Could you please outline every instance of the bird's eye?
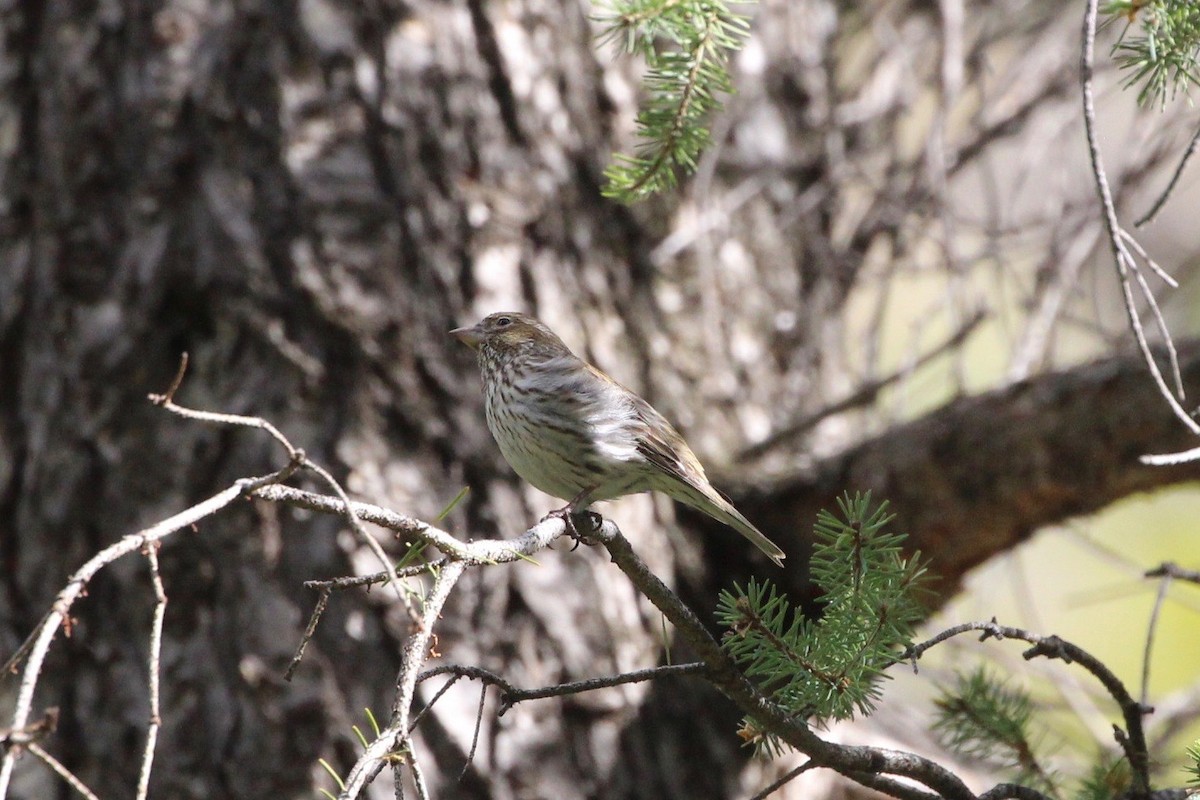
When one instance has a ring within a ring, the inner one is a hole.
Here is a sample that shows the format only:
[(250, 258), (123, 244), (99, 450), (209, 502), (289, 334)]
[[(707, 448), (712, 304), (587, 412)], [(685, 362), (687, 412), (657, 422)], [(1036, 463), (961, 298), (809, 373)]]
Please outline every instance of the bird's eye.
[(497, 327), (506, 327), (512, 324), (512, 319), (507, 316), (502, 316), (497, 319), (495, 323)]

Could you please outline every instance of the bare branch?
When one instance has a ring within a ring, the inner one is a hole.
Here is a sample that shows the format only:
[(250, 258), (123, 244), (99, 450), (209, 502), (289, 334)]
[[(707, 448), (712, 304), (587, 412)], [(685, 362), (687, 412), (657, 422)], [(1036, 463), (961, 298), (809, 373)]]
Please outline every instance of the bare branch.
[(1099, 0), (1088, 0), (1083, 25), (1083, 38), (1081, 60), (1081, 78), (1085, 128), (1092, 168), (1098, 194), (1104, 213), (1104, 219), (1123, 294), (1127, 315), (1144, 360), (1149, 368), (1161, 395), (1165, 398), (1177, 417), (1194, 433), (1200, 435), (1200, 426), (1186, 413), (1168, 387), (1150, 349), (1133, 296), (1130, 273), (1138, 271), (1139, 267), (1128, 252), (1122, 239), (1126, 237), (1118, 220), (1100, 150), (1097, 131), (1093, 82), (1095, 40)]
[(179, 370), (166, 394), (150, 394), (149, 398), (154, 404), (185, 418), (217, 424), (256, 428), (268, 432), (286, 451), (291, 462), (315, 473), (323, 479), (342, 500), (349, 524), (359, 538), (380, 562), (388, 576), (398, 600), (404, 605), (414, 622), (418, 619), (416, 611), (412, 609), (395, 573), (394, 566), (378, 542), (365, 529), (355, 514), (345, 491), (327, 470), (309, 458), (302, 449), (295, 447), (277, 427), (264, 418), (197, 410), (180, 406), (174, 402), (173, 397), (183, 379), (187, 364), (187, 357), (184, 353)]
[(174, 396), (180, 387), (185, 376), (189, 360), (189, 354), (185, 351), (181, 353), (180, 362), (177, 372), (165, 393), (160, 395), (156, 394), (149, 395), (149, 399), (155, 404), (164, 406), (172, 404)]
[(1020, 640), (1032, 644), (1022, 655), (1027, 661), (1039, 656), (1061, 659), (1066, 663), (1077, 663), (1097, 679), (1121, 709), (1128, 733), (1128, 746), (1126, 750), (1133, 770), (1135, 785), (1149, 791), (1148, 755), (1142, 719), (1151, 709), (1134, 700), (1118, 677), (1101, 661), (1083, 649), (1054, 635), (1046, 636), (1037, 635), (1020, 628), (1000, 625), (994, 619), (987, 622), (970, 622), (954, 626), (923, 642), (913, 646), (897, 658), (897, 662), (910, 661), (914, 663), (927, 650), (949, 639), (967, 632), (982, 631), (981, 641), (990, 638)]
[(49, 707), (43, 713), (42, 718), (21, 728), (8, 728), (0, 729), (0, 747), (7, 751), (10, 747), (18, 749), (39, 741), (56, 731), (60, 712), (58, 707)]
[(764, 800), (803, 773), (816, 766), (814, 762), (810, 760), (798, 766), (751, 797), (750, 800)]
[(365, 528), (355, 512), (347, 494), (341, 486), (326, 469), (305, 457), (304, 466), (317, 473), (335, 492), (343, 503), (345, 516), (358, 537), (371, 551), (383, 566), (388, 578), (388, 583), (393, 589), (398, 599), (404, 607), (414, 624), (419, 623), (419, 614), (413, 607), (395, 571), (395, 566), (385, 552), (380, 544)]
[(1199, 447), (1175, 453), (1165, 454), (1150, 454), (1141, 456), (1139, 459), (1144, 464), (1155, 466), (1164, 466), (1177, 465), (1193, 461), (1200, 460), (1200, 447)]
[(1019, 784), (1009, 783), (1001, 783), (979, 796), (979, 800), (1050, 800), (1047, 795), (1030, 787)]
[[(320, 590), (339, 591), (386, 582), (389, 578), (386, 572), (379, 572), (366, 575), (356, 576), (345, 576), (333, 579), (304, 581), (304, 585), (308, 588)], [(424, 574), (435, 575), (437, 570), (446, 563), (446, 559), (437, 559), (431, 562), (399, 568), (394, 571), (400, 578), (413, 577)]]
[(685, 664), (663, 665), (604, 677), (587, 679), (532, 689), (520, 689), (493, 671), (480, 667), (452, 664), (435, 667), (421, 673), (418, 682), (445, 674), (479, 680), (485, 685), (494, 685), (501, 690), (501, 716), (509, 709), (521, 702), (529, 700), (572, 695), (599, 689), (653, 680), (663, 677), (682, 675), (704, 675), (708, 670), (708, 665), (703, 662), (693, 662)]
[(1143, 655), (1143, 662), (1140, 701), (1143, 706), (1148, 705), (1151, 659), (1155, 633), (1162, 608), (1166, 599), (1172, 580), (1170, 574), (1162, 576), (1148, 625)]
[(754, 459), (800, 436), (827, 418), (851, 409), (873, 402), (883, 390), (903, 379), (939, 356), (963, 344), (987, 317), (987, 312), (978, 309), (970, 316), (945, 340), (912, 362), (884, 377), (869, 381), (849, 395), (814, 412), (788, 423), (761, 441), (744, 449), (737, 455), (736, 460), (742, 462)]
[[(121, 557), (140, 550), (219, 511), (246, 494), (272, 481), (279, 480), (295, 471), (290, 466), (279, 472), (262, 478), (240, 480), (209, 498), (140, 532), (126, 536), (98, 553), (71, 575), (66, 585), (58, 594), (49, 613), (36, 631), (28, 655), (19, 688), (11, 727), (18, 730), (26, 724), (32, 705), (33, 696), (47, 652), (58, 631), (69, 615), (71, 607), (98, 571)], [(6, 796), (14, 764), (14, 750), (9, 748), (0, 764), (0, 800)]]
[[(566, 531), (560, 520), (547, 518), (530, 528), (520, 537), (509, 540), (482, 540), (464, 543), (447, 532), (420, 520), (371, 504), (353, 501), (351, 505), (356, 515), (364, 521), (413, 536), (436, 547), (449, 556), (445, 566), (458, 560), (472, 565), (507, 563), (518, 560), (527, 560), (529, 556), (545, 548)], [(280, 485), (264, 487), (254, 496), (324, 513), (342, 514), (344, 507), (341, 499)]]
[(1200, 571), (1183, 569), (1173, 562), (1165, 562), (1159, 566), (1144, 573), (1144, 577), (1169, 577), (1178, 579), (1193, 583), (1200, 584)]
[(284, 674), (284, 680), (290, 682), (303, 657), (308, 644), (314, 635), (319, 621), (327, 606), (330, 597), (331, 589), (327, 587), (321, 587), (317, 601), (312, 612), (308, 623), (299, 643), (296, 651)]
[(1164, 206), (1178, 183), (1190, 159), (1200, 144), (1200, 129), (1197, 129), (1183, 155), (1167, 186), (1147, 213), (1141, 218), (1135, 222), (1135, 227), (1142, 227), (1152, 221)]
[(147, 545), (145, 553), (149, 566), (156, 602), (150, 637), (148, 669), (150, 717), (136, 796), (138, 800), (146, 800), (148, 794), (149, 782), (159, 730), (161, 726), (160, 707), (160, 662), (163, 626), (167, 599), (159, 570), (158, 553), (159, 543), (155, 542)]
[[(426, 657), (433, 632), (433, 626), (451, 592), (467, 565), (467, 561), (451, 561), (440, 570), (423, 604), (422, 624), (409, 636), (404, 648), (402, 664), (397, 682), (397, 694), (393, 706), (392, 722), (370, 744), (356, 762), (346, 779), (346, 786), (339, 796), (343, 800), (359, 797), (364, 788), (378, 773), (390, 753), (409, 744), (409, 728), (408, 721), (420, 668)], [(560, 529), (565, 527), (560, 519), (551, 519)], [(410, 759), (416, 760), (410, 746)]]
[(776, 736), (807, 755), (819, 766), (828, 767), (865, 785), (875, 785), (881, 780), (886, 781), (891, 792), (893, 786), (909, 789), (904, 797), (930, 798), (929, 794), (886, 779), (887, 775), (903, 776), (923, 784), (947, 800), (974, 800), (974, 795), (959, 777), (932, 760), (910, 753), (882, 748), (837, 745), (821, 739), (801, 720), (768, 702), (741, 672), (697, 617), (638, 557), (627, 540), (611, 521), (605, 521), (593, 536), (605, 546), (615, 563), (633, 583), (674, 625), (678, 632), (708, 666), (708, 678), (714, 686), (737, 704), (765, 732)]
[(44, 762), (47, 766), (61, 777), (82, 796), (88, 800), (99, 800), (97, 795), (59, 761), (35, 742), (28, 745), (28, 750)]
[[(418, 800), (428, 800), (429, 794), (424, 775), (419, 763), (414, 754), (410, 758), (408, 763), (412, 774)], [(400, 782), (397, 780), (397, 800), (402, 800), (403, 796)], [(393, 769), (399, 769), (400, 764), (396, 764)]]
[(475, 723), (473, 730), (471, 745), (464, 763), (463, 769), (460, 775), (460, 780), (464, 777), (473, 762), (477, 749), (483, 719), (484, 707), (486, 699), (487, 684), (481, 684), (480, 689), (480, 694)]

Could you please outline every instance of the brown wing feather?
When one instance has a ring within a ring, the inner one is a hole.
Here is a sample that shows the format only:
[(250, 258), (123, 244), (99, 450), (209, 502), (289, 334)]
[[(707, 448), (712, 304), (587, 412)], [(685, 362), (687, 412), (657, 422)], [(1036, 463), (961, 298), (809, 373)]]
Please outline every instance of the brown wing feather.
[(631, 395), (640, 421), (644, 424), (644, 430), (638, 438), (637, 450), (666, 476), (679, 481), (681, 486), (674, 490), (667, 487), (659, 487), (677, 500), (691, 506), (732, 527), (749, 540), (779, 566), (783, 566), (784, 552), (766, 537), (711, 485), (700, 462), (680, 435), (657, 411), (635, 395)]
[(712, 491), (702, 465), (682, 437), (664, 417), (645, 401), (636, 395), (632, 395), (636, 413), (643, 428), (638, 438), (637, 449), (649, 462), (671, 476), (679, 479), (706, 494)]

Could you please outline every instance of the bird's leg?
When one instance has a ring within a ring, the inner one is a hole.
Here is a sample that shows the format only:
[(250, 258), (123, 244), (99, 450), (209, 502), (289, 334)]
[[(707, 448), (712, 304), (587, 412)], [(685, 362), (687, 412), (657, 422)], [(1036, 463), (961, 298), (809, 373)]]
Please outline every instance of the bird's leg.
[(588, 531), (598, 531), (603, 520), (600, 515), (587, 509), (587, 497), (596, 487), (590, 487), (583, 490), (564, 507), (548, 513), (543, 519), (556, 518), (562, 519), (566, 528), (566, 532), (575, 542), (572, 552), (582, 543), (594, 545), (593, 541), (589, 540), (585, 534), (580, 533), (576, 524), (576, 517), (586, 516)]

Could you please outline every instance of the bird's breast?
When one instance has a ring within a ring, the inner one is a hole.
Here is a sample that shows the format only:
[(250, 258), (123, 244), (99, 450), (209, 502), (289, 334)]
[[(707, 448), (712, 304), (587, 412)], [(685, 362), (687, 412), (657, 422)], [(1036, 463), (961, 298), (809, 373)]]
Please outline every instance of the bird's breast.
[(492, 381), (485, 394), (487, 423), (505, 459), (522, 478), (540, 490), (568, 501), (586, 490), (593, 490), (595, 501), (640, 491), (642, 458), (631, 425), (631, 415), (620, 395), (613, 396), (609, 385), (586, 380), (591, 374), (575, 375), (566, 370), (547, 375), (543, 369), (532, 374), (516, 371), (506, 379)]

